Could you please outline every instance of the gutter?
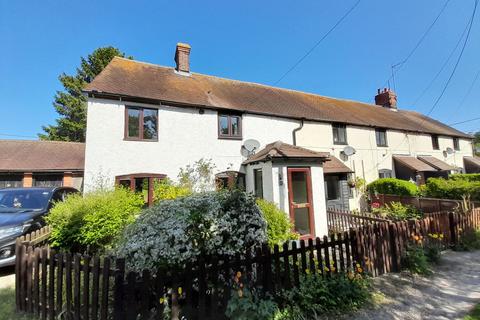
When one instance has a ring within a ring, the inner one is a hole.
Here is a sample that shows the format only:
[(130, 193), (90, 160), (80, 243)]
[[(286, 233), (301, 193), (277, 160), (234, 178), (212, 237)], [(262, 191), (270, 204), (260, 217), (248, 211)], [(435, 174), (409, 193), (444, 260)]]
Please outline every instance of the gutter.
[(302, 129), (304, 125), (304, 119), (303, 117), (300, 121), (300, 123), (299, 127), (298, 127), (294, 129), (293, 129), (292, 133), (292, 137), (293, 145), (296, 146), (297, 144), (296, 133)]

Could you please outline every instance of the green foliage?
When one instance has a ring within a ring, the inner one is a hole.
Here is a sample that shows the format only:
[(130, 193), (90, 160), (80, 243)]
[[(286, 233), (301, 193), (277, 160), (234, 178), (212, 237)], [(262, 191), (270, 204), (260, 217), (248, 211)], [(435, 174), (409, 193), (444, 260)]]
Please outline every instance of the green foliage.
[(215, 184), (213, 172), (215, 165), (211, 159), (207, 159), (201, 158), (201, 159), (193, 163), (193, 165), (188, 165), (184, 168), (180, 168), (180, 171), (178, 175), (179, 181), (180, 186), (193, 191), (197, 193), (210, 191), (215, 190)]
[(402, 267), (407, 270), (412, 274), (427, 275), (427, 276), (432, 274), (432, 271), (430, 267), (430, 263), (422, 245), (416, 242), (411, 242), (407, 247), (406, 251), (402, 259)]
[(358, 274), (350, 277), (346, 274), (342, 273), (334, 273), (327, 277), (310, 274), (301, 277), (299, 286), (290, 290), (282, 292), (277, 300), (282, 309), (288, 310), (289, 319), (313, 319), (325, 313), (336, 314), (357, 310), (366, 304), (371, 302), (372, 296), (370, 278)]
[(104, 190), (88, 193), (83, 196), (79, 194), (70, 195), (64, 202), (57, 202), (46, 218), (47, 223), (52, 226), (51, 244), (55, 247), (77, 252), (82, 252), (88, 249), (91, 252), (101, 251), (110, 248), (124, 228), (135, 220), (135, 216), (140, 212), (144, 204), (142, 196), (134, 193), (124, 188), (116, 188), (118, 189), (108, 191)]
[(374, 181), (367, 185), (367, 190), (371, 193), (386, 194), (408, 196), (414, 196), (418, 195), (419, 191), (417, 185), (411, 182), (399, 179), (393, 178), (382, 178)]
[(170, 179), (166, 178), (161, 180), (155, 180), (153, 189), (154, 199), (154, 203), (162, 200), (171, 200), (189, 195), (192, 193), (190, 189), (187, 188), (174, 183)]
[(276, 315), (279, 311), (277, 304), (271, 297), (261, 298), (256, 292), (245, 289), (244, 290), (234, 291), (231, 298), (228, 303), (225, 314), (229, 319), (242, 320), (272, 320), (276, 319)]
[(239, 190), (221, 190), (223, 191), (197, 194), (171, 200), (162, 201), (152, 207), (145, 210), (132, 225), (128, 226), (124, 233), (118, 249), (118, 254), (125, 257), (129, 268), (136, 270), (149, 269), (155, 269), (159, 267), (173, 267), (181, 265), (188, 261), (195, 262), (201, 254), (211, 255), (215, 254), (232, 256), (250, 247), (260, 245), (266, 242), (266, 224), (259, 209), (256, 205), (254, 197)]
[(425, 195), (428, 197), (448, 199), (456, 199), (460, 200), (464, 197), (469, 197), (473, 201), (480, 201), (480, 181), (471, 181), (470, 178), (457, 178), (447, 180), (442, 178), (428, 178), (425, 189)]
[(295, 240), (299, 239), (299, 235), (293, 231), (293, 225), (290, 220), (287, 214), (278, 208), (277, 204), (261, 199), (257, 199), (256, 202), (262, 213), (265, 220), (267, 224), (267, 231), (268, 243), (271, 248), (276, 244), (280, 246), (284, 243), (289, 240)]
[(480, 304), (477, 304), (473, 310), (469, 313), (470, 314), (466, 316), (462, 319), (465, 320), (480, 320)]
[(475, 155), (480, 156), (480, 131), (477, 131), (474, 135), (474, 140), (473, 142), (475, 150)]
[(380, 216), (384, 218), (395, 220), (401, 220), (418, 219), (422, 217), (422, 213), (415, 207), (410, 205), (404, 205), (399, 202), (391, 202), (391, 203), (379, 208), (373, 208), (372, 211), (375, 215)]
[(467, 251), (480, 250), (480, 230), (466, 230), (460, 235), (458, 243), (455, 245), (454, 250), (459, 251)]
[(64, 88), (64, 91), (57, 91), (53, 105), (59, 117), (56, 121), (56, 125), (50, 125), (41, 127), (45, 133), (37, 135), (43, 140), (52, 140), (85, 142), (86, 120), (86, 114), (87, 98), (83, 95), (82, 91), (105, 67), (115, 56), (125, 57), (124, 53), (113, 47), (101, 47), (92, 52), (86, 59), (82, 57), (80, 66), (76, 71), (76, 75), (67, 75), (63, 73), (58, 77)]
[(449, 176), (449, 180), (453, 180), (457, 181), (461, 180), (462, 181), (475, 182), (479, 182), (480, 180), (480, 174), (478, 173), (474, 174), (454, 174)]

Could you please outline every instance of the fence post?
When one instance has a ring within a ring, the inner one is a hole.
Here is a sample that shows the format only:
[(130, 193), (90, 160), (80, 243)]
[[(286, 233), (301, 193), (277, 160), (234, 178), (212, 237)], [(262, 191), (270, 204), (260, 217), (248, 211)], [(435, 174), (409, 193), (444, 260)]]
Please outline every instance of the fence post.
[(396, 229), (396, 225), (392, 223), (393, 224), (389, 224), (390, 244), (390, 249), (391, 255), (390, 255), (392, 270), (394, 272), (399, 272), (400, 270), (400, 257), (399, 253), (397, 249), (398, 245), (398, 234)]
[(457, 240), (456, 225), (455, 216), (454, 212), (449, 212), (449, 219), (450, 237), (450, 241), (451, 241), (450, 245), (452, 246), (457, 244)]
[(124, 281), (125, 263), (124, 259), (116, 259), (115, 278), (114, 293), (114, 297), (113, 320), (125, 320), (124, 303), (123, 299), (124, 297), (123, 291)]
[(16, 311), (19, 312), (21, 311), (21, 301), (22, 297), (20, 288), (22, 288), (21, 278), (21, 265), (24, 247), (22, 246), (21, 239), (17, 237), (16, 241), (15, 252), (16, 257), (15, 264), (15, 279), (16, 307)]

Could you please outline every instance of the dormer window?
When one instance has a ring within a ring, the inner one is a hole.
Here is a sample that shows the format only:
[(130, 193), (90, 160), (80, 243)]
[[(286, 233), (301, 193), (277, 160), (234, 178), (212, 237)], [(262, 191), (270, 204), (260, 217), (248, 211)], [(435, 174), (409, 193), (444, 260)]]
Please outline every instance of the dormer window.
[(230, 114), (223, 114), (219, 113), (218, 118), (218, 137), (222, 139), (242, 139), (242, 132), (241, 119), (242, 119), (240, 115)]

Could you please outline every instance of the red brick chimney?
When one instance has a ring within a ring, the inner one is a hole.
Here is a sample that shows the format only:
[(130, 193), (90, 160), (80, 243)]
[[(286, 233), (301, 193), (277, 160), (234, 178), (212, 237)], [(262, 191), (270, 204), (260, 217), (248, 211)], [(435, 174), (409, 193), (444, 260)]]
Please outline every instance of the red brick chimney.
[(375, 97), (375, 104), (381, 106), (392, 109), (397, 109), (397, 97), (396, 93), (390, 90), (391, 89), (384, 88), (383, 91), (380, 89), (378, 89), (378, 93)]
[(177, 71), (182, 72), (189, 73), (190, 71), (190, 67), (189, 58), (191, 49), (190, 45), (183, 43), (177, 43), (175, 55), (176, 69)]

